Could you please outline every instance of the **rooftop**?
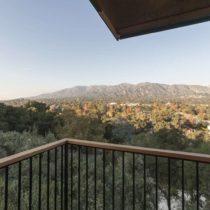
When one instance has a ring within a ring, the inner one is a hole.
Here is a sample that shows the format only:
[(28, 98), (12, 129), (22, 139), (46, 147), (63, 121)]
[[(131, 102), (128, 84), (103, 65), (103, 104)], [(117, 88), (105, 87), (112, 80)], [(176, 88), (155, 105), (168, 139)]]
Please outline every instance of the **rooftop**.
[(90, 0), (93, 5), (99, 14), (112, 32), (116, 39), (121, 39), (131, 37), (133, 36), (146, 34), (188, 25), (210, 20), (210, 0), (201, 1), (195, 0), (178, 1), (164, 0), (153, 1), (149, 0), (107, 0)]

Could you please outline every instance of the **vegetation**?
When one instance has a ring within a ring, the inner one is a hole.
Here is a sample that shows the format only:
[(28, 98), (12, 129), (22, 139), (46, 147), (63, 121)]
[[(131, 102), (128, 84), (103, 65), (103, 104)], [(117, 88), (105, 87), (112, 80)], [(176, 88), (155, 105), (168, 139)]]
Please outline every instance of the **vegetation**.
[[(210, 131), (208, 128), (210, 117), (210, 104), (190, 104), (178, 102), (162, 103), (164, 102), (142, 103), (132, 103), (96, 101), (64, 101), (47, 101), (47, 103), (31, 101), (27, 102), (17, 101), (10, 105), (0, 104), (0, 157), (3, 157), (63, 138), (73, 138), (133, 145), (166, 149), (205, 153), (209, 154), (210, 150)], [(186, 163), (186, 193), (188, 196), (186, 203), (186, 209), (189, 210), (195, 209), (195, 167), (193, 163)], [(155, 209), (155, 187), (154, 183), (155, 171), (155, 159), (148, 156), (147, 163), (147, 191), (152, 193), (147, 197), (149, 209)], [(143, 208), (143, 178), (142, 174), (143, 162), (143, 157), (140, 155), (136, 157), (136, 177), (140, 177), (136, 183), (136, 193), (138, 193), (136, 200), (136, 208), (139, 209)], [(180, 182), (181, 170), (181, 162), (172, 160), (172, 184), (178, 186), (172, 190), (173, 201), (179, 204), (181, 200), (180, 193), (181, 186)], [(159, 159), (159, 195), (163, 204), (168, 194), (167, 187), (167, 159)], [(126, 197), (125, 202), (126, 206), (131, 206), (132, 200), (132, 191), (129, 180), (132, 180), (132, 156), (129, 154), (125, 154), (125, 179)], [(10, 171), (11, 181), (9, 185), (10, 192), (13, 199), (10, 203), (9, 209), (16, 209), (17, 197), (17, 165), (11, 167)], [(98, 197), (97, 201), (98, 209), (100, 209), (103, 202), (103, 198), (101, 192), (103, 180), (102, 173), (102, 153), (98, 150), (97, 157), (97, 165), (98, 171), (97, 178), (97, 193)], [(111, 162), (111, 153), (106, 151), (106, 183), (107, 199), (111, 201), (111, 178), (112, 171)], [(81, 148), (81, 183), (81, 209), (85, 204), (85, 156), (86, 152), (85, 148)], [(23, 164), (23, 189), (24, 193), (22, 210), (28, 209), (28, 161)], [(78, 172), (77, 157), (78, 153), (77, 148), (73, 148), (73, 154), (74, 158), (73, 165), (73, 177), (74, 181), (73, 192), (76, 199), (77, 191)], [(204, 210), (210, 209), (210, 197), (206, 183), (201, 182), (200, 185), (203, 198), (201, 202)], [(121, 177), (122, 165), (122, 157), (120, 153), (115, 155), (116, 173), (116, 177)], [(93, 206), (94, 194), (92, 191), (94, 181), (92, 175), (89, 179), (90, 191), (89, 196), (90, 210)], [(38, 157), (33, 159), (33, 171), (34, 169), (33, 185), (36, 186), (38, 182), (37, 177)], [(201, 164), (201, 180), (206, 180), (210, 171), (210, 167)], [(89, 149), (90, 160), (89, 163), (89, 173), (93, 174), (94, 167), (93, 162), (93, 150)], [(42, 183), (43, 191), (43, 195), (46, 195), (46, 167), (44, 164), (43, 169), (43, 179)], [(37, 195), (38, 189), (34, 186), (33, 208), (38, 210), (37, 203)], [(4, 190), (3, 179), (4, 170), (0, 170), (0, 196)], [(121, 179), (116, 179), (116, 195), (121, 195)], [(58, 166), (58, 172), (61, 168), (61, 150), (59, 147), (57, 156)], [(120, 197), (116, 196), (116, 205), (115, 209), (121, 209)], [(50, 188), (53, 192), (54, 187), (55, 177), (51, 176)], [(54, 160), (51, 159), (51, 170), (54, 171)], [(61, 192), (58, 186), (58, 202), (59, 204)], [(46, 209), (46, 199), (43, 198), (43, 209)], [(111, 210), (111, 202), (106, 202), (107, 208)], [(61, 177), (58, 176), (58, 185), (60, 186)], [(3, 203), (0, 201), (0, 209), (3, 209)], [(52, 195), (50, 205), (52, 205), (54, 200)], [(77, 202), (72, 205), (77, 209)], [(42, 158), (46, 161), (46, 153)]]

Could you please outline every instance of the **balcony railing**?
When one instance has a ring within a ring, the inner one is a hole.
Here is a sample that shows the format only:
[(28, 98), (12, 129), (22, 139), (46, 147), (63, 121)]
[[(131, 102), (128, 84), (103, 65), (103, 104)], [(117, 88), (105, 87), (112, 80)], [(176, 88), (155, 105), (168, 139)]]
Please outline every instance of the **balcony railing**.
[(210, 197), (209, 193), (210, 189), (210, 165), (210, 155), (205, 155), (145, 148), (132, 146), (111, 144), (69, 139), (65, 139), (1, 159), (0, 160), (0, 209), (5, 210), (35, 210), (39, 209), (48, 210), (74, 210), (78, 209), (101, 210), (121, 210), (140, 209), (144, 210), (161, 209), (165, 210), (170, 209), (182, 210), (209, 209)]

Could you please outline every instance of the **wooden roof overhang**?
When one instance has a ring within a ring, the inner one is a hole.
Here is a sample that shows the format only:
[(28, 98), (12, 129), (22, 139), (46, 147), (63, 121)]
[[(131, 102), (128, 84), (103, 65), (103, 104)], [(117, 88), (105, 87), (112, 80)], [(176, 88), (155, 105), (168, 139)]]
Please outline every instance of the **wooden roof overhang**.
[(210, 0), (90, 0), (93, 5), (99, 14), (111, 31), (117, 40), (120, 39), (146, 34), (160, 31), (179, 27), (202, 22), (210, 20)]

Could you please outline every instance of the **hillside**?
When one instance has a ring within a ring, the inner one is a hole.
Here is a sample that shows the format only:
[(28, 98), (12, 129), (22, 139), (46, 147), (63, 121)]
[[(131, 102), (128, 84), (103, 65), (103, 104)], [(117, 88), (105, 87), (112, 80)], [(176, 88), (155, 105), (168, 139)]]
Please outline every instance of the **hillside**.
[(43, 94), (32, 98), (33, 99), (73, 99), (77, 98), (81, 99), (110, 100), (128, 100), (151, 99), (160, 99), (158, 100), (164, 99), (199, 98), (210, 98), (210, 87), (206, 86), (190, 85), (171, 85), (152, 83), (140, 83), (135, 85), (123, 83), (118, 85), (110, 86), (101, 85), (97, 86), (78, 86), (71, 88), (65, 89), (55, 92), (47, 94)]

